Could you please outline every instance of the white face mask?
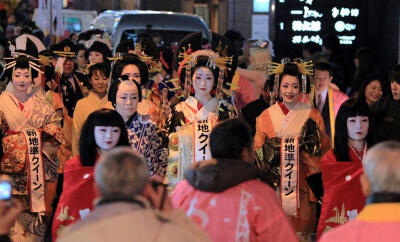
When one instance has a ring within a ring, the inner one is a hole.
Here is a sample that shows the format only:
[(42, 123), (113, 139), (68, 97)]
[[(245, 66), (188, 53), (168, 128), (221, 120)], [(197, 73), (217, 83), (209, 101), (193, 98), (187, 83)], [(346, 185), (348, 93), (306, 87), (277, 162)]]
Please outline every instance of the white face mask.
[(120, 83), (116, 96), (116, 111), (126, 120), (136, 112), (138, 106), (139, 100), (139, 96), (137, 87), (133, 82), (129, 81), (124, 81)]
[(369, 118), (366, 116), (357, 116), (355, 117), (349, 117), (347, 120), (347, 125), (348, 135), (349, 139), (357, 141), (361, 141), (365, 139), (368, 134), (369, 124)]
[(98, 147), (102, 150), (109, 150), (115, 147), (117, 144), (119, 140), (121, 132), (120, 128), (116, 126), (95, 126), (94, 131), (94, 133), (95, 141)]

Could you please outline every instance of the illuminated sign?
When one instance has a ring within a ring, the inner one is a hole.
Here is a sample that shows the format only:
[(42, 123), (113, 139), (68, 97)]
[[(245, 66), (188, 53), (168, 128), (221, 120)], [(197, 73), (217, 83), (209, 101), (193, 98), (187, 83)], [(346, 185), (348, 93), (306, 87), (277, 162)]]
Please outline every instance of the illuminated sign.
[(269, 12), (269, 10), (270, 0), (253, 0), (253, 12), (258, 13), (265, 13)]
[(322, 37), (328, 34), (333, 34), (337, 36), (344, 47), (349, 46), (361, 45), (366, 44), (368, 1), (363, 0), (275, 0), (272, 7), (274, 18), (274, 37), (275, 53), (286, 52), (286, 56), (298, 57), (301, 56), (301, 49), (303, 44), (310, 42), (314, 42), (318, 44), (322, 44)]

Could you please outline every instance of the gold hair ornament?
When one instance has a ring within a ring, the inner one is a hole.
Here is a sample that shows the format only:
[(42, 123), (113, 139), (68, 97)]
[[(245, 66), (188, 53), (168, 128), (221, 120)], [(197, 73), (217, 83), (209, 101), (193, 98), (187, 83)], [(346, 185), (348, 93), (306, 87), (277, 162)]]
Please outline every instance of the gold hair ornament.
[(279, 77), (284, 71), (285, 64), (290, 63), (296, 64), (298, 67), (299, 73), (301, 73), (302, 77), (301, 76), (301, 81), (303, 93), (306, 93), (307, 85), (307, 76), (313, 75), (313, 65), (312, 61), (310, 61), (304, 62), (301, 58), (297, 58), (293, 59), (293, 63), (289, 58), (282, 58), (281, 63), (271, 62), (268, 63), (267, 73), (270, 75), (275, 74), (275, 78), (274, 83), (273, 90), (271, 94), (270, 105), (273, 105), (277, 100), (279, 92)]

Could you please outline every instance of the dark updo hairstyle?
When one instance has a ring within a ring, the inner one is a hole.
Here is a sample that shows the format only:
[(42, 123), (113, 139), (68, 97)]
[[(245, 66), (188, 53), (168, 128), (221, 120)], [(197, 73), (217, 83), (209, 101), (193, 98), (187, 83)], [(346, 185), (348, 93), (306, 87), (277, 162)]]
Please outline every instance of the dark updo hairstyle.
[(117, 111), (110, 109), (104, 108), (99, 110), (95, 111), (89, 115), (84, 124), (81, 131), (79, 142), (79, 147), (80, 159), (82, 166), (94, 166), (97, 158), (99, 155), (98, 151), (98, 147), (95, 140), (94, 130), (96, 126), (108, 126), (119, 127), (121, 132), (120, 135), (119, 140), (116, 146), (129, 146), (129, 141), (127, 132), (124, 120)]
[(368, 147), (372, 147), (375, 143), (374, 126), (372, 115), (370, 111), (369, 107), (366, 102), (362, 102), (352, 99), (345, 102), (341, 105), (336, 117), (335, 123), (335, 127), (334, 146), (333, 152), (335, 155), (337, 160), (344, 162), (349, 161), (348, 142), (348, 135), (347, 122), (348, 118), (352, 117), (361, 116), (367, 116), (369, 119), (369, 126), (368, 133), (366, 137), (366, 143)]
[[(116, 107), (116, 96), (120, 85), (122, 81), (119, 79), (115, 79), (117, 80), (113, 80), (108, 92), (108, 99), (112, 104), (115, 109)], [(136, 85), (138, 92), (139, 102), (143, 101), (142, 100), (142, 93), (140, 84), (134, 80), (132, 82)]]
[(284, 63), (284, 68), (282, 73), (280, 74), (279, 79), (279, 90), (284, 76), (289, 75), (289, 76), (293, 76), (297, 78), (299, 82), (300, 91), (302, 91), (302, 87), (301, 83), (302, 77), (297, 64), (295, 63), (286, 63), (285, 65)]
[[(215, 69), (211, 68), (207, 65), (209, 62), (209, 57), (207, 56), (198, 56), (197, 59), (197, 64), (192, 68), (190, 76), (191, 80), (189, 81), (193, 82), (192, 81), (193, 76), (197, 69), (204, 67), (208, 69), (212, 72), (214, 78), (213, 89), (215, 89), (218, 83), (219, 73), (219, 69), (217, 66)], [(183, 88), (183, 86), (185, 82), (186, 74), (186, 68), (183, 67), (183, 68), (180, 67), (178, 71), (181, 85)], [(226, 79), (226, 74), (225, 77)]]
[(358, 99), (360, 102), (366, 102), (366, 98), (365, 93), (366, 87), (373, 81), (377, 81), (380, 83), (382, 91), (383, 93), (383, 84), (380, 77), (378, 75), (374, 74), (368, 74), (363, 81), (359, 90), (359, 94)]
[(29, 61), (31, 61), (37, 64), (38, 64), (38, 62), (34, 60), (30, 59), (26, 56), (24, 55), (20, 55), (15, 59), (16, 63), (14, 67), (12, 68), (7, 69), (5, 74), (8, 79), (8, 80), (12, 81), (12, 78), (13, 70), (18, 69), (25, 69), (29, 70), (30, 69), (31, 73), (30, 74), (32, 82), (33, 84), (33, 80), (37, 77), (38, 77), (38, 71), (32, 68), (30, 68), (29, 67)]
[(89, 67), (88, 79), (91, 80), (92, 77), (96, 71), (98, 71), (104, 75), (104, 76), (109, 77), (110, 73), (110, 66), (106, 63), (102, 62), (104, 63), (97, 63)]
[(122, 60), (118, 60), (115, 64), (113, 68), (112, 79), (114, 80), (119, 78), (120, 77), (125, 66), (130, 65), (136, 65), (138, 68), (140, 72), (141, 81), (140, 85), (145, 87), (149, 80), (148, 79), (149, 74), (147, 65), (143, 62), (141, 61), (137, 55), (131, 54), (125, 54)]

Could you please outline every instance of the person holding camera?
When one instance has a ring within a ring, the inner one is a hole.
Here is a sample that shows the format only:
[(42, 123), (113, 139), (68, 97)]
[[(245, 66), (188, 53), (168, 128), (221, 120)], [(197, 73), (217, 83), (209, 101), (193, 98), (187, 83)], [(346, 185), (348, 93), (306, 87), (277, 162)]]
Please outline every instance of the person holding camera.
[(206, 234), (197, 227), (195, 223), (188, 219), (183, 212), (174, 209), (163, 184), (149, 178), (149, 172), (145, 161), (142, 156), (130, 148), (119, 147), (110, 151), (100, 159), (95, 169), (94, 178), (99, 197), (94, 209), (87, 217), (66, 228), (58, 238), (58, 242), (79, 241), (176, 241), (209, 241)]

